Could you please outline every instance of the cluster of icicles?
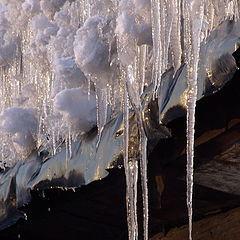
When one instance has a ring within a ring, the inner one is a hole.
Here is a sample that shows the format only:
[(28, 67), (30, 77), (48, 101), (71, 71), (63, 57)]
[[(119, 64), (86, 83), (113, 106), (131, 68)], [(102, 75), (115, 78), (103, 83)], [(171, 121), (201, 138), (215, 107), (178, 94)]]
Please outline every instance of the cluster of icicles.
[[(137, 194), (138, 168), (140, 166), (143, 197), (144, 219), (144, 239), (148, 240), (148, 205), (146, 137), (142, 124), (142, 107), (140, 97), (146, 87), (153, 83), (152, 98), (157, 98), (161, 92), (161, 75), (169, 69), (174, 67), (175, 73), (184, 62), (188, 66), (187, 137), (187, 203), (189, 215), (189, 239), (191, 239), (192, 213), (193, 163), (195, 111), (197, 91), (197, 76), (200, 44), (204, 42), (211, 31), (226, 19), (238, 20), (238, 4), (236, 0), (108, 0), (0, 0), (0, 132), (0, 143), (0, 168), (11, 167), (17, 161), (26, 159), (32, 151), (46, 149), (54, 156), (64, 142), (71, 158), (71, 142), (97, 125), (99, 138), (106, 122), (120, 112), (124, 113), (125, 139), (124, 143), (125, 157), (124, 161), (127, 186), (127, 199), (129, 239), (134, 240), (138, 239), (137, 206), (136, 208)], [(138, 159), (129, 155), (129, 111), (134, 111), (137, 117), (140, 139), (139, 155)]]

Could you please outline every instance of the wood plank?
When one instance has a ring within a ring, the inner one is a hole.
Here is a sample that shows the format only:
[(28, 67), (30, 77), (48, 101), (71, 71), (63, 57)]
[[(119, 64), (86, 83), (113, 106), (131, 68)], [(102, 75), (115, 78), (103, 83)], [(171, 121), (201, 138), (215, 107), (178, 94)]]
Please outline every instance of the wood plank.
[[(150, 211), (151, 221), (154, 219), (159, 226), (163, 225), (167, 228), (171, 228), (177, 226), (185, 224), (187, 221), (186, 190), (186, 183), (178, 179), (174, 178), (170, 178), (167, 176), (163, 176), (163, 182), (160, 182), (159, 188), (161, 192), (160, 197), (160, 201), (158, 205), (153, 205), (154, 201), (153, 200), (153, 194), (156, 199), (156, 192), (152, 193), (152, 186), (149, 190), (150, 198), (149, 205), (150, 203)], [(240, 205), (240, 197), (226, 193), (201, 186), (195, 184), (193, 194), (193, 216), (195, 220), (201, 219), (214, 213), (223, 211), (223, 209), (235, 208)], [(164, 188), (162, 187), (164, 183)]]
[[(196, 240), (234, 240), (239, 239), (240, 233), (240, 208), (236, 208), (227, 212), (205, 218), (199, 221), (193, 223), (193, 239)], [(188, 239), (188, 225), (184, 225), (184, 226), (177, 228), (172, 229), (165, 237), (161, 236), (164, 234), (159, 233), (150, 239), (151, 240), (184, 240)]]
[(231, 194), (240, 195), (240, 190), (239, 186), (240, 182), (240, 143), (235, 144), (225, 151), (218, 155), (213, 158), (213, 160), (206, 164), (199, 167), (195, 172), (195, 183), (204, 186), (224, 192), (231, 193)]
[[(229, 129), (208, 141), (197, 146), (195, 150), (194, 177), (194, 182), (200, 185), (220, 191), (235, 195), (240, 195), (240, 190), (239, 186), (240, 180), (240, 124), (236, 124)], [(184, 154), (166, 166), (164, 170), (164, 173), (169, 176), (173, 176), (177, 177), (182, 180), (185, 180), (186, 170), (186, 154)]]

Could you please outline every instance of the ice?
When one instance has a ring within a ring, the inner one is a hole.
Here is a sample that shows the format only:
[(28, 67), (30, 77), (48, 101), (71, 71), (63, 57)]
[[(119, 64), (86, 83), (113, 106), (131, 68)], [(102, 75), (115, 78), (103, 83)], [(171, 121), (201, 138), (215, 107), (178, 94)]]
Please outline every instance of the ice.
[(182, 50), (181, 41), (181, 18), (180, 11), (181, 13), (180, 5), (180, 1), (172, 1), (172, 5), (170, 5), (171, 9), (172, 22), (170, 40), (170, 46), (172, 53), (173, 66), (176, 72), (178, 70), (181, 65)]
[[(197, 93), (197, 78), (200, 46), (217, 26), (225, 20), (239, 21), (238, 0), (232, 0), (99, 0), (0, 0), (0, 112), (1, 132), (0, 141), (1, 167), (13, 166), (16, 161), (25, 159), (32, 149), (39, 151), (45, 149), (55, 156), (60, 145), (65, 144), (66, 150), (66, 168), (71, 155), (72, 143), (79, 135), (84, 134), (97, 125), (98, 135), (97, 148), (106, 124), (112, 117), (122, 112), (124, 116), (125, 152), (124, 166), (126, 175), (129, 239), (134, 240), (138, 239), (137, 206), (136, 208), (138, 171), (140, 167), (144, 214), (144, 239), (148, 240), (148, 199), (147, 176), (147, 139), (144, 131), (142, 115), (143, 108), (141, 96), (147, 86), (153, 84), (152, 98), (161, 96), (161, 77), (168, 69), (173, 68), (175, 73), (183, 63), (187, 65), (188, 76), (187, 129), (187, 202), (189, 217), (189, 239), (191, 239), (194, 141), (195, 109)], [(132, 155), (129, 143), (131, 139), (131, 130), (129, 126), (129, 112), (134, 112), (137, 119), (139, 136), (139, 145), (138, 154)]]
[(141, 155), (140, 160), (141, 178), (142, 191), (143, 201), (143, 218), (144, 236), (144, 240), (147, 240), (148, 238), (148, 224), (149, 220), (148, 207), (148, 197), (147, 170), (147, 138), (144, 131), (143, 126), (141, 126), (140, 133)]
[[(128, 157), (127, 150), (128, 152), (128, 146), (126, 142), (129, 141), (128, 136), (128, 130), (125, 130), (126, 137), (125, 138), (125, 160), (124, 164), (126, 177), (128, 183), (126, 192), (127, 198), (127, 204), (129, 212), (129, 239), (138, 239), (137, 205), (136, 199), (137, 191), (136, 183), (138, 179), (138, 169), (140, 164), (143, 196), (144, 222), (144, 240), (148, 239), (148, 202), (147, 179), (147, 173), (146, 168), (147, 164), (146, 153), (146, 136), (142, 125), (141, 110), (141, 95), (143, 91), (145, 82), (145, 73), (146, 47), (141, 48), (139, 45), (148, 43), (152, 44), (151, 40), (148, 40), (142, 36), (146, 35), (151, 37), (151, 32), (147, 35), (144, 28), (152, 25), (148, 22), (150, 18), (149, 9), (149, 1), (136, 1), (132, 2), (120, 1), (120, 8), (122, 11), (118, 16), (117, 21), (116, 32), (118, 39), (118, 52), (124, 74), (123, 78), (126, 78), (124, 85), (125, 87), (125, 103), (124, 114), (128, 116), (129, 108), (128, 104), (128, 99), (136, 115), (140, 130), (140, 159), (137, 159), (133, 156)], [(125, 116), (125, 127), (127, 128), (128, 124)], [(133, 8), (137, 9), (133, 12), (129, 10)]]
[(186, 176), (187, 184), (187, 202), (189, 221), (189, 240), (193, 239), (192, 238), (192, 217), (193, 213), (192, 206), (193, 184), (194, 151), (195, 115), (195, 111), (197, 96), (197, 89), (198, 71), (199, 55), (200, 49), (202, 28), (203, 24), (204, 10), (204, 1), (192, 1), (186, 0), (183, 5), (184, 9), (184, 27), (185, 31), (184, 42), (186, 50), (186, 59), (185, 59), (188, 64), (188, 90), (187, 113), (187, 171), (187, 178)]
[(124, 165), (126, 181), (126, 199), (127, 209), (128, 231), (128, 236), (130, 240), (137, 240), (138, 238), (138, 232), (137, 211), (137, 190), (138, 168), (138, 162), (134, 159), (130, 159), (129, 156), (129, 100), (126, 86), (125, 85), (124, 100), (123, 107), (124, 117), (123, 115), (124, 121)]
[(105, 89), (96, 89), (96, 93), (97, 109), (97, 121), (98, 133), (98, 137), (97, 148), (101, 138), (102, 132), (106, 123), (107, 123), (108, 107), (107, 91), (106, 87)]
[(130, 205), (129, 209), (130, 211), (129, 212), (131, 216), (131, 236), (129, 236), (131, 240), (132, 239), (137, 240), (138, 238), (138, 232), (137, 213), (137, 190), (138, 172), (138, 161), (135, 160), (137, 159), (130, 159), (128, 163), (129, 179), (129, 205)]

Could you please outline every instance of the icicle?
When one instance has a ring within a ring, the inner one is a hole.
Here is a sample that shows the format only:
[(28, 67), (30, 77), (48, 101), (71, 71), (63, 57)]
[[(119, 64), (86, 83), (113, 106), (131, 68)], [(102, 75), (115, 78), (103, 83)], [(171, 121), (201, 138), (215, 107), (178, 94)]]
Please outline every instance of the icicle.
[(183, 5), (184, 21), (184, 26), (185, 54), (188, 70), (188, 75), (187, 79), (188, 85), (188, 91), (187, 114), (187, 180), (187, 202), (189, 221), (189, 240), (192, 240), (192, 205), (193, 183), (193, 175), (194, 155), (194, 151), (195, 115), (195, 111), (197, 96), (197, 79), (198, 69), (199, 55), (201, 39), (201, 35), (204, 12), (204, 1), (198, 1), (185, 0)]
[(143, 123), (144, 121), (142, 113), (141, 100), (141, 94), (142, 94), (144, 90), (145, 78), (146, 56), (147, 51), (147, 47), (145, 46), (141, 46), (138, 50), (137, 62), (138, 72), (138, 84), (139, 84), (138, 88), (139, 97), (138, 95), (139, 107), (136, 113), (137, 115), (139, 127), (140, 147), (140, 161), (141, 183), (142, 190), (143, 208), (143, 224), (144, 240), (148, 240), (148, 223), (149, 219), (148, 212), (148, 195), (147, 174), (147, 139), (144, 128)]
[[(179, 64), (180, 60), (181, 53), (181, 49), (182, 48), (178, 49), (180, 41), (179, 39), (179, 34), (178, 30), (180, 29), (180, 25), (178, 25), (179, 20), (176, 15), (178, 12), (177, 7), (180, 7), (175, 3), (170, 2), (172, 1), (160, 1), (152, 0), (151, 3), (152, 32), (153, 44), (153, 53), (154, 59), (152, 77), (152, 81), (154, 85), (153, 92), (153, 97), (156, 98), (160, 93), (159, 89), (161, 86), (161, 78), (162, 74), (166, 71), (169, 66), (169, 48), (175, 44), (175, 46), (172, 51), (175, 58), (174, 64), (177, 68)], [(175, 36), (176, 42), (173, 41)], [(175, 10), (177, 13), (173, 12)]]
[(132, 225), (130, 211), (130, 203), (129, 185), (129, 181), (130, 175), (129, 177), (128, 162), (128, 157), (129, 139), (129, 105), (127, 92), (125, 89), (123, 108), (123, 113), (124, 131), (124, 164), (126, 183), (126, 192), (127, 210), (128, 228), (129, 240), (132, 239)]
[[(144, 240), (148, 240), (148, 198), (147, 175), (147, 157), (146, 152), (147, 144), (147, 140), (143, 126), (142, 112), (141, 105), (141, 99), (140, 97), (142, 93), (141, 91), (142, 87), (142, 81), (143, 76), (141, 76), (141, 70), (139, 67), (139, 63), (142, 61), (140, 48), (137, 52), (137, 57), (135, 58), (134, 65), (129, 65), (127, 68), (127, 81), (126, 85), (127, 89), (127, 93), (130, 99), (133, 108), (137, 117), (137, 120), (139, 127), (140, 149), (139, 147), (140, 154), (140, 158), (141, 180), (143, 204), (143, 212), (144, 218), (143, 222), (144, 228)], [(136, 166), (138, 164), (136, 160)], [(143, 75), (146, 73), (144, 71)], [(136, 216), (137, 218), (137, 213)]]
[(87, 85), (88, 83), (87, 87), (88, 95), (88, 100), (90, 100), (91, 86), (91, 84), (90, 75), (87, 79)]
[(234, 4), (233, 2), (234, 16), (234, 20), (237, 21), (239, 20), (239, 10), (238, 1), (237, 0), (233, 0)]
[(127, 210), (128, 226), (128, 230), (129, 240), (137, 240), (138, 238), (138, 233), (137, 212), (137, 186), (138, 170), (138, 166), (136, 161), (131, 161), (129, 158), (128, 149), (129, 151), (129, 102), (127, 90), (125, 85), (124, 103), (123, 106), (124, 134), (124, 165), (126, 181), (126, 194)]
[(140, 72), (139, 74), (140, 84), (140, 93), (143, 93), (146, 81), (145, 74), (146, 68), (147, 52), (147, 47), (148, 46), (144, 45), (140, 48), (140, 59), (139, 63), (138, 68)]
[[(169, 49), (171, 33), (172, 31), (173, 17), (171, 11), (172, 7), (173, 9), (172, 2), (168, 0), (168, 1), (165, 0), (163, 6), (164, 11), (163, 13), (164, 19), (164, 23), (162, 31), (163, 33), (164, 38), (163, 39), (163, 52), (162, 67), (162, 71), (165, 72), (167, 70), (168, 66)], [(159, 81), (159, 88), (161, 83)]]
[(191, 31), (190, 12), (189, 7), (190, 9), (190, 4), (188, 0), (185, 0), (184, 5), (183, 3), (184, 23), (184, 27), (185, 33), (184, 31), (185, 37), (184, 35), (185, 45), (185, 51), (188, 69), (188, 82), (189, 86), (188, 99), (187, 122), (187, 179), (186, 177), (187, 183), (187, 203), (189, 222), (189, 240), (192, 240), (192, 202), (193, 180), (193, 157), (194, 151), (193, 153), (194, 145), (194, 123), (195, 105), (196, 85), (196, 79), (190, 79), (190, 70), (193, 71), (193, 68), (192, 70), (190, 64), (191, 52), (188, 56), (186, 52), (187, 48), (191, 49)]
[(142, 112), (139, 112), (138, 115), (138, 121), (140, 125), (140, 131), (139, 129), (140, 137), (140, 160), (141, 180), (142, 191), (143, 205), (143, 218), (144, 236), (144, 240), (148, 240), (148, 223), (149, 219), (148, 212), (148, 194), (147, 175), (147, 137), (146, 137), (144, 129), (143, 124)]
[(69, 159), (73, 158), (72, 157), (72, 137), (71, 132), (71, 128), (69, 125), (68, 132), (68, 141), (69, 155)]
[(130, 205), (131, 222), (132, 232), (132, 236), (130, 239), (134, 240), (138, 240), (138, 232), (137, 213), (137, 191), (138, 173), (138, 161), (135, 159), (129, 159), (129, 162), (127, 163), (129, 167), (128, 169), (129, 171), (129, 187)]
[(53, 151), (53, 155), (57, 154), (56, 153), (56, 138), (55, 131), (56, 130), (52, 129), (52, 141)]
[(67, 171), (69, 159), (69, 139), (67, 134), (65, 137), (65, 165), (66, 171)]
[(139, 89), (139, 84), (136, 80), (136, 66), (129, 65), (127, 68), (127, 89), (131, 104), (136, 112), (138, 110), (140, 106)]
[(102, 133), (102, 132), (107, 121), (108, 102), (107, 95), (107, 89), (100, 89), (96, 88), (96, 93), (97, 111), (97, 118), (98, 136), (98, 140), (96, 146), (97, 148), (99, 144), (101, 139)]
[(180, 2), (179, 0), (177, 1), (173, 0), (172, 3), (171, 9), (172, 13), (172, 24), (170, 40), (170, 44), (173, 57), (173, 65), (175, 72), (178, 70), (181, 64), (182, 51), (181, 42), (181, 34), (180, 36), (181, 28), (181, 17), (180, 12), (181, 14), (180, 6)]
[(162, 72), (161, 65), (162, 55), (162, 51), (161, 32), (161, 6), (161, 1), (153, 0), (151, 0), (151, 9), (152, 29), (153, 47), (153, 51), (154, 61), (153, 68), (152, 81), (154, 85), (153, 96), (154, 97), (158, 96), (157, 95), (157, 89), (159, 78)]

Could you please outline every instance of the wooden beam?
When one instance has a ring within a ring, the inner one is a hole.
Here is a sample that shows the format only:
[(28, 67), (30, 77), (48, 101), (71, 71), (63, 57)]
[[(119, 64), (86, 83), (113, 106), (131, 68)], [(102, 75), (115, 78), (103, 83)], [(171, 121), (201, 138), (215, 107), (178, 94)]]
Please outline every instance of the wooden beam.
[[(194, 178), (194, 182), (200, 185), (220, 191), (235, 195), (240, 195), (240, 190), (239, 186), (240, 180), (240, 124), (238, 123), (225, 131), (205, 142), (199, 145), (195, 149)], [(167, 165), (163, 171), (165, 175), (177, 177), (182, 180), (185, 180), (186, 170), (186, 154), (182, 154), (179, 158)]]
[(195, 183), (204, 186), (224, 192), (230, 193), (236, 195), (240, 195), (240, 190), (239, 186), (240, 182), (240, 144), (236, 143), (229, 148), (225, 151), (218, 155), (217, 155), (208, 163), (199, 167), (195, 172)]
[[(231, 210), (227, 212), (205, 218), (199, 221), (193, 223), (193, 239), (196, 240), (235, 240), (239, 238), (240, 234), (240, 208), (236, 208)], [(188, 239), (188, 225), (184, 225), (184, 226), (170, 230), (167, 235), (163, 238), (163, 233), (159, 233), (149, 240), (184, 240)]]

